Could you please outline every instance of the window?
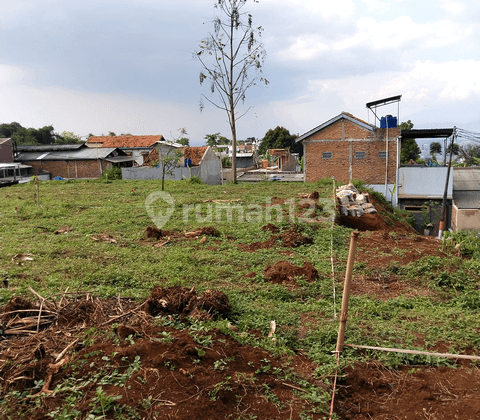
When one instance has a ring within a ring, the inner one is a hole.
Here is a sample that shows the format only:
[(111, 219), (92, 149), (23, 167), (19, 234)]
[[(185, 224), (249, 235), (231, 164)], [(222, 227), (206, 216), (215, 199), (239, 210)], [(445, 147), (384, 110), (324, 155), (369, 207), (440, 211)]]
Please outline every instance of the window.
[(331, 159), (332, 157), (332, 152), (323, 152), (322, 155), (322, 159)]
[(355, 152), (355, 158), (358, 159), (365, 159), (365, 152), (363, 151), (359, 152)]
[(386, 159), (387, 155), (387, 152), (385, 151), (380, 151), (378, 155), (379, 158), (382, 159)]

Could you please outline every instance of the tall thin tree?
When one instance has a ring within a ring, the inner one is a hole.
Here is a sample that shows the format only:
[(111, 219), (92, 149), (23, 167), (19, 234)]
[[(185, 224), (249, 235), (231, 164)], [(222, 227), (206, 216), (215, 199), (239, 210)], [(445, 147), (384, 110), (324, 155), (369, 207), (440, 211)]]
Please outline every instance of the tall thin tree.
[[(200, 43), (199, 50), (195, 52), (195, 57), (201, 62), (200, 85), (206, 81), (210, 82), (210, 89), (212, 94), (217, 93), (219, 101), (215, 101), (203, 95), (200, 104), (200, 110), (204, 108), (203, 98), (218, 108), (226, 111), (232, 135), (232, 162), (233, 180), (236, 184), (236, 144), (237, 138), (236, 121), (246, 114), (250, 108), (240, 110), (239, 105), (244, 103), (247, 90), (258, 83), (268, 84), (268, 80), (262, 76), (262, 69), (266, 54), (263, 44), (259, 40), (263, 30), (261, 26), (257, 27), (253, 26), (251, 14), (243, 10), (247, 0), (216, 0), (214, 7), (221, 12), (222, 17), (216, 16), (213, 20), (214, 31), (209, 33), (207, 37)], [(257, 4), (258, 0), (251, 0)]]

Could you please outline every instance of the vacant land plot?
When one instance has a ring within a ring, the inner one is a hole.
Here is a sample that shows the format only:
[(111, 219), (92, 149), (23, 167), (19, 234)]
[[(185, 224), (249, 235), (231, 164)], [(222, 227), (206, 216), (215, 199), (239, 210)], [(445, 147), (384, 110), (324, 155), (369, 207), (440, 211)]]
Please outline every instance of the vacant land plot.
[(327, 419), (335, 389), (333, 419), (480, 419), (480, 370), (469, 360), (345, 347), (337, 367), (335, 350), (350, 231), (361, 230), (354, 269), (346, 339), (347, 344), (478, 356), (480, 348), (479, 307), (480, 249), (478, 238), (460, 234), (443, 242), (417, 234), (386, 202), (374, 201), (378, 214), (360, 218), (339, 218), (334, 225), (333, 188), (329, 181), (309, 184), (266, 183), (211, 186), (181, 182), (166, 182), (166, 195), (155, 182), (113, 181), (60, 182), (40, 183), (38, 194), (33, 183), (0, 189), (0, 284), (5, 285), (0, 291), (0, 410), (2, 418), (17, 419), (136, 419)]

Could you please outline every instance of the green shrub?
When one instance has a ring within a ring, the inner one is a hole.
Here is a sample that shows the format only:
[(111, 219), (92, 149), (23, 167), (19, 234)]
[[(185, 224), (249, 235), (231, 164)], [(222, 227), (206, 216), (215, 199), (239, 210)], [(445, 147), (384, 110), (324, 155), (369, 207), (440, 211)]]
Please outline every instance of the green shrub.
[(223, 169), (224, 168), (230, 168), (232, 167), (232, 163), (229, 157), (225, 156), (226, 157), (223, 157), (221, 161)]
[(103, 179), (113, 180), (118, 179), (122, 179), (122, 169), (113, 165), (112, 165), (107, 168), (107, 169), (103, 171), (102, 176)]
[(192, 176), (189, 178), (189, 182), (192, 184), (204, 184), (202, 180), (201, 180), (199, 176)]

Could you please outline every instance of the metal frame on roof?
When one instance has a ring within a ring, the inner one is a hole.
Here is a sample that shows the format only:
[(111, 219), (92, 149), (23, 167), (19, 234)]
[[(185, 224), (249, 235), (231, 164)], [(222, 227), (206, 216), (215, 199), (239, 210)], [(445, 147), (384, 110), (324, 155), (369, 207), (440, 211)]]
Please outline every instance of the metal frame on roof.
[[(378, 100), (366, 103), (366, 107), (372, 112), (378, 121), (381, 119), (377, 116), (376, 111), (377, 107), (388, 105), (396, 102), (398, 103), (397, 116), (398, 123), (400, 119), (399, 104), (402, 95), (397, 95), (395, 96), (394, 96)], [(374, 107), (375, 111), (372, 109)]]

